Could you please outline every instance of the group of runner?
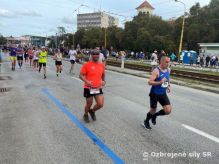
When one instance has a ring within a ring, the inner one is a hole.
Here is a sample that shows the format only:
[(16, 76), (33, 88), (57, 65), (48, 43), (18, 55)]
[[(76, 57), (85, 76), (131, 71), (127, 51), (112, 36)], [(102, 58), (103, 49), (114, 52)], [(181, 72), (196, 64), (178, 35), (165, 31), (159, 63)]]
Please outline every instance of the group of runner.
[(22, 47), (21, 45), (15, 46), (17, 45), (10, 45), (9, 49), (9, 54), (12, 65), (11, 69), (13, 70), (11, 71), (15, 71), (16, 65), (17, 62), (20, 69), (21, 69), (23, 65), (23, 61), (26, 63), (24, 64), (29, 64), (29, 66), (34, 68), (35, 72), (38, 68), (40, 73), (42, 67), (43, 65), (44, 75), (44, 80), (46, 77), (46, 68), (47, 56), (47, 52), (45, 48), (46, 47), (40, 47), (42, 48), (36, 47), (31, 47), (33, 46), (27, 47)]
[[(84, 109), (84, 113), (83, 118), (86, 123), (90, 123), (89, 115), (94, 122), (96, 119), (96, 112), (104, 106), (104, 102), (103, 89), (106, 83), (105, 76), (105, 60), (102, 53), (100, 51), (99, 47), (96, 47), (94, 50), (90, 51), (90, 57), (89, 61), (84, 64), (81, 69), (79, 77), (84, 83), (84, 95), (86, 102)], [(150, 108), (142, 125), (145, 129), (152, 129), (150, 125), (150, 119), (152, 124), (156, 126), (156, 120), (158, 116), (170, 115), (172, 108), (169, 99), (167, 95), (170, 91), (170, 70), (169, 65), (170, 61), (167, 56), (162, 56), (159, 63), (159, 66), (153, 69), (152, 74), (148, 82), (148, 84), (152, 86), (149, 94), (150, 100)], [(29, 62), (30, 66), (32, 66), (32, 61), (36, 71), (37, 67), (40, 73), (42, 66), (43, 68), (44, 79), (46, 78), (46, 74), (47, 52), (45, 47), (37, 48), (36, 47), (25, 49), (20, 46), (16, 47), (10, 47), (10, 57), (12, 64), (12, 69), (14, 72), (17, 58), (18, 64), (21, 69), (23, 61), (23, 55), (25, 59), (25, 63)], [(56, 68), (56, 72), (57, 78), (62, 71), (62, 61), (63, 57), (61, 51), (57, 48), (53, 57), (55, 61)], [(77, 51), (72, 48), (69, 52), (71, 66), (69, 72), (69, 73), (74, 74), (74, 66), (76, 59)], [(156, 113), (158, 101), (163, 108)], [(96, 103), (93, 107), (93, 102), (95, 100)]]
[[(102, 108), (104, 105), (103, 87), (104, 87), (106, 83), (105, 78), (105, 66), (103, 62), (101, 62), (101, 53), (97, 47), (91, 54), (90, 61), (84, 64), (81, 69), (79, 78), (84, 82), (84, 96), (86, 99), (86, 103), (85, 105), (83, 118), (86, 123), (90, 123), (89, 115), (94, 122), (96, 119), (96, 111)], [(146, 118), (142, 124), (143, 127), (151, 131), (150, 121), (151, 119), (152, 124), (156, 126), (156, 120), (158, 116), (170, 115), (172, 108), (169, 99), (167, 95), (170, 91), (170, 67), (169, 69), (170, 59), (166, 56), (162, 56), (159, 63), (159, 66), (154, 69), (150, 78), (148, 84), (152, 86), (149, 94), (150, 98), (150, 108), (148, 114), (147, 112)], [(157, 112), (157, 105), (158, 101), (160, 103), (163, 109)], [(93, 106), (93, 100), (97, 103)]]
[[(43, 69), (43, 78), (46, 79), (46, 67), (48, 55), (47, 50), (44, 46), (40, 47), (36, 47), (32, 46), (28, 47), (22, 47), (21, 45), (15, 46), (17, 45), (10, 45), (9, 49), (9, 54), (12, 65), (11, 69), (13, 70), (11, 71), (15, 71), (16, 66), (17, 62), (20, 69), (21, 69), (23, 65), (23, 61), (31, 67), (36, 71), (38, 70), (40, 74), (42, 67)], [(63, 56), (60, 50), (61, 49), (56, 49), (53, 55), (53, 60), (55, 61), (56, 69), (56, 76), (58, 77), (60, 73), (61, 73), (63, 68), (62, 66), (62, 62)], [(77, 51), (72, 48), (69, 52), (71, 65), (70, 70), (69, 72), (73, 74), (74, 74), (74, 67), (76, 60)]]

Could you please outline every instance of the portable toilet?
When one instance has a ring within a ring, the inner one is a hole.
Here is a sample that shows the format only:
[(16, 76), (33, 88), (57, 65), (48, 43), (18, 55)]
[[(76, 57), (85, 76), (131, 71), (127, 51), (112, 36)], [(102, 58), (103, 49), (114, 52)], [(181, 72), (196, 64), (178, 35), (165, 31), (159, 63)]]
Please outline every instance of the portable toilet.
[(189, 51), (190, 55), (190, 57), (194, 58), (193, 59), (193, 64), (196, 64), (197, 60), (197, 52), (195, 51), (191, 51), (193, 50)]
[(189, 52), (185, 50), (182, 51), (183, 61), (184, 64), (189, 64), (190, 58), (189, 60), (188, 54)]
[(196, 64), (197, 52), (195, 51), (190, 50), (192, 51), (188, 51), (184, 50), (183, 52), (182, 50), (183, 59), (183, 63), (186, 64), (190, 64), (191, 57), (193, 60), (193, 64)]

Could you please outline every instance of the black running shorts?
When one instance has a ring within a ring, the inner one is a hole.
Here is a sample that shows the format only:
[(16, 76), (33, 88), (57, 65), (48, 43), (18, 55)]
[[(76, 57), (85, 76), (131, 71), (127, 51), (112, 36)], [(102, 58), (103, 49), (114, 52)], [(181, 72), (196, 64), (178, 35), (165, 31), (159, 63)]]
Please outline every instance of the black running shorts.
[(75, 60), (70, 60), (71, 64), (75, 64)]
[(90, 94), (90, 89), (86, 88), (84, 88), (84, 97), (86, 98), (90, 98), (90, 97), (103, 94), (102, 88), (101, 90), (100, 88), (100, 93), (96, 94)]
[(39, 63), (39, 67), (43, 67), (42, 66), (46, 67), (46, 63)]
[(159, 95), (152, 93), (149, 94), (150, 98), (150, 107), (156, 109), (157, 107), (157, 103), (158, 101), (161, 105), (162, 106), (170, 105), (170, 102), (168, 97), (167, 94), (161, 95)]
[(56, 60), (55, 65), (62, 65), (62, 61), (57, 61)]
[(23, 60), (23, 56), (17, 56), (17, 60)]

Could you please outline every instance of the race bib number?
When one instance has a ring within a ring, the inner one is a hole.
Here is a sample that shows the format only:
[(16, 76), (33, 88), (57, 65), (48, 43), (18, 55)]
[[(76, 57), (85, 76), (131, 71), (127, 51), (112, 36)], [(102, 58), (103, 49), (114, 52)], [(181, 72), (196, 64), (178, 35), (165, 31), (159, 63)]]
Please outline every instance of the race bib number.
[(167, 82), (165, 82), (160, 86), (163, 88), (167, 88), (169, 84), (168, 80)]
[(98, 94), (100, 93), (100, 89), (90, 89), (90, 93), (91, 95)]

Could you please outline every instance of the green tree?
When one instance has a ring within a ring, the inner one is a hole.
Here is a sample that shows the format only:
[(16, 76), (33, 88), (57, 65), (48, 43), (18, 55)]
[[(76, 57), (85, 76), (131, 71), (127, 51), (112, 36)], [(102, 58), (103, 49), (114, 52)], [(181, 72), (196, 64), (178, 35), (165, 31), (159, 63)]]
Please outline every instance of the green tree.
[(2, 45), (6, 44), (7, 40), (6, 39), (3, 35), (0, 34), (0, 45)]

